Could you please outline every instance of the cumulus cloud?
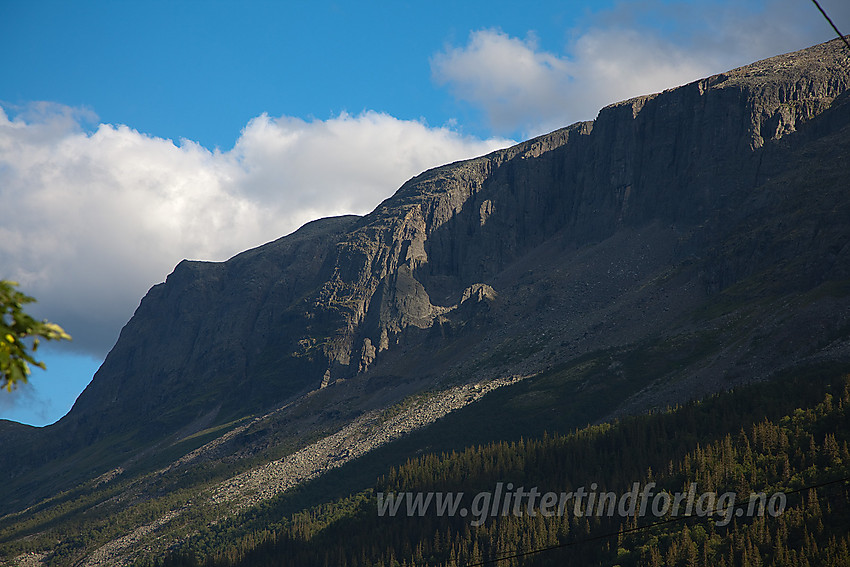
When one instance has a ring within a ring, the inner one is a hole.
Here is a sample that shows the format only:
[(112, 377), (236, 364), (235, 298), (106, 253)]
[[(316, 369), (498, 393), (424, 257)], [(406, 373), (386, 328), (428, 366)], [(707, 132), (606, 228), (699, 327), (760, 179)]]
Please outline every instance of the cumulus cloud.
[(366, 213), (395, 191), (405, 180), (434, 165), (479, 155), (511, 143), (503, 139), (481, 140), (462, 136), (449, 128), (436, 128), (374, 112), (309, 122), (292, 118), (259, 116), (246, 125), (232, 151), (212, 151), (188, 140), (174, 141), (149, 136), (123, 125), (100, 124), (88, 131), (93, 115), (59, 105), (41, 104), (29, 107), (12, 118), (0, 107), (0, 198), (5, 214), (0, 230), (0, 277), (17, 280), (26, 292), (39, 298), (33, 312), (63, 325), (74, 337), (73, 348), (102, 358), (148, 288), (161, 280), (182, 258), (220, 260), (279, 237), (318, 217), (347, 213)]
[[(434, 81), (449, 88), (455, 97), (481, 110), (493, 131), (504, 133), (519, 132), (526, 136), (542, 133), (581, 120), (591, 120), (604, 105), (640, 95), (656, 92), (764, 58), (831, 39), (835, 34), (811, 4), (792, 0), (771, 0), (754, 4), (722, 2), (622, 2), (593, 16), (572, 34), (559, 54), (540, 49), (533, 35), (521, 40), (494, 28), (472, 32), (465, 47), (450, 47), (431, 57), (431, 68)], [(822, 2), (835, 20), (850, 23), (850, 4), (829, 0)]]
[[(248, 122), (231, 151), (211, 151), (189, 140), (175, 141), (153, 137), (123, 125), (99, 124), (93, 112), (43, 102), (23, 108), (0, 110), (0, 197), (4, 214), (0, 227), (0, 277), (20, 281), (24, 290), (40, 299), (34, 312), (64, 325), (76, 337), (71, 348), (102, 358), (148, 288), (165, 277), (182, 258), (220, 260), (290, 232), (308, 220), (335, 214), (367, 212), (410, 177), (431, 166), (478, 155), (509, 144), (509, 140), (465, 138), (450, 128), (436, 128), (374, 112), (311, 121), (262, 115)], [(506, 135), (532, 135), (592, 117), (605, 104), (677, 85), (762, 58), (831, 39), (833, 32), (812, 5), (798, 0), (767, 0), (751, 3), (725, 1), (699, 2), (649, 0), (616, 4), (613, 8), (586, 16), (577, 28), (566, 30), (562, 50), (543, 50), (532, 32), (520, 39), (494, 29), (474, 31), (465, 46), (446, 48), (431, 59), (432, 78), (484, 114), (493, 131)], [(850, 30), (850, 4), (843, 0), (820, 0), (841, 29)], [(36, 392), (22, 389), (16, 396), (0, 398), (0, 414), (13, 404), (38, 405)]]
[(497, 30), (483, 30), (472, 33), (467, 47), (453, 48), (433, 56), (431, 63), (435, 78), (439, 84), (449, 84), (457, 97), (483, 107), (492, 127), (498, 130), (513, 130), (518, 124), (541, 120), (563, 105), (564, 94), (570, 87), (572, 80), (569, 60), (550, 53), (538, 51), (534, 39), (521, 40), (507, 35)]

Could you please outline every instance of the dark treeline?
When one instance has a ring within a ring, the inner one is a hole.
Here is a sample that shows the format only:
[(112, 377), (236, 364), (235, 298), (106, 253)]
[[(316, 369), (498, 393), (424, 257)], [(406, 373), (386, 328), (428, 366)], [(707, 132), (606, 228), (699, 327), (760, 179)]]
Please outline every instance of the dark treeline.
[[(202, 532), (169, 556), (146, 562), (161, 567), (199, 565), (214, 567), (299, 565), (344, 566), (476, 565), (482, 562), (502, 566), (560, 565), (747, 566), (850, 565), (850, 484), (832, 481), (850, 476), (850, 376), (823, 370), (744, 388), (664, 412), (627, 418), (610, 424), (590, 426), (567, 435), (556, 434), (512, 443), (498, 442), (448, 454), (421, 456), (391, 470), (373, 489), (282, 518), (273, 503), (254, 513), (250, 522), (237, 519)], [(424, 515), (408, 516), (404, 507), (394, 517), (377, 515), (377, 493), (465, 492), (465, 507), (479, 491), (493, 492), (497, 482), (540, 492), (574, 492), (579, 488), (623, 495), (639, 484), (657, 483), (653, 492), (686, 493), (694, 483), (697, 496), (707, 492), (736, 494), (735, 502), (744, 512), (751, 493), (765, 492), (765, 500), (778, 491), (789, 493), (783, 514), (688, 516), (646, 516), (575, 513), (573, 501), (552, 517), (528, 513), (523, 503), (520, 515), (498, 513), (476, 528), (473, 514), (438, 515), (433, 505)], [(806, 487), (832, 482), (815, 490)]]

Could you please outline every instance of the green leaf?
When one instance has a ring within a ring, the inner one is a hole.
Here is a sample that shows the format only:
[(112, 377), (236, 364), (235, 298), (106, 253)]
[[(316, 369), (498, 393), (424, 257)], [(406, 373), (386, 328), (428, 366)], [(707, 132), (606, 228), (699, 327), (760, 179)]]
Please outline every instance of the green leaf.
[[(10, 392), (18, 383), (25, 383), (31, 372), (29, 363), (45, 370), (46, 364), (36, 360), (32, 355), (37, 349), (41, 340), (71, 340), (71, 336), (60, 326), (45, 320), (39, 322), (23, 310), (22, 305), (35, 302), (35, 299), (15, 289), (18, 283), (0, 279), (0, 335), (3, 339), (0, 343), (0, 386)], [(31, 350), (27, 345), (24, 338), (33, 338)]]

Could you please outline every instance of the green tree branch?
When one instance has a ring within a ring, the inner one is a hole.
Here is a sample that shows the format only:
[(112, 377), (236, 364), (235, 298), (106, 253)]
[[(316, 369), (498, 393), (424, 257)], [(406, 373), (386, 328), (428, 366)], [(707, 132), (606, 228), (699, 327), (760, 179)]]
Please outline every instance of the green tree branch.
[(26, 383), (31, 372), (30, 365), (45, 369), (46, 365), (34, 358), (41, 339), (48, 340), (71, 340), (71, 336), (58, 325), (44, 320), (39, 322), (24, 311), (23, 306), (35, 302), (34, 298), (26, 295), (16, 289), (17, 282), (0, 280), (0, 387), (10, 391), (19, 383)]

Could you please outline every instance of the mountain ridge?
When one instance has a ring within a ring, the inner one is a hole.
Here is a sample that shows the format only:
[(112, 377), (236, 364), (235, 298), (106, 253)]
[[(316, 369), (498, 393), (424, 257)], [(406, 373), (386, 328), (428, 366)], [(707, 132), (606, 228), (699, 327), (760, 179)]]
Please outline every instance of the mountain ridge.
[(474, 386), (550, 374), (567, 377), (562, 385), (578, 400), (594, 400), (585, 418), (593, 421), (685, 401), (819, 359), (850, 360), (850, 236), (845, 220), (850, 212), (845, 180), (850, 172), (850, 59), (838, 40), (606, 107), (593, 122), (581, 122), (488, 155), (435, 168), (412, 178), (368, 215), (319, 219), (291, 234), (220, 263), (185, 261), (145, 296), (98, 373), (68, 415), (51, 427), (23, 429), (0, 422), (0, 456), (9, 464), (0, 487), (1, 513), (13, 512), (116, 470), (105, 485), (147, 474), (229, 434), (205, 459), (228, 466), (261, 458), (274, 462), (339, 432), (359, 418), (413, 400), (434, 417), (453, 387), (467, 403), (480, 399)]

